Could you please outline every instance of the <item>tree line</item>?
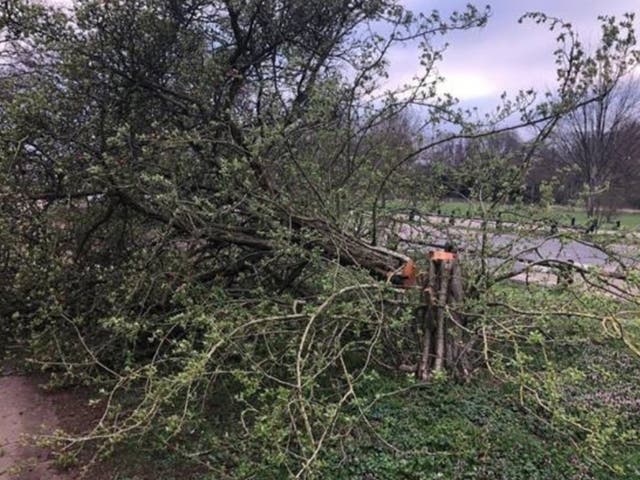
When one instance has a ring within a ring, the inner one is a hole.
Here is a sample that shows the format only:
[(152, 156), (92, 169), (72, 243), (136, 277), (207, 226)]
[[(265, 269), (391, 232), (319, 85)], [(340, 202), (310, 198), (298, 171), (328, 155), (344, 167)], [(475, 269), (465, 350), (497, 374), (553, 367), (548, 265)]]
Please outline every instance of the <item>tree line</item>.
[[(465, 199), (478, 198), (477, 186), (481, 185), (494, 191), (485, 191), (485, 199), (490, 200), (507, 184), (511, 187), (510, 201), (537, 204), (546, 201), (561, 205), (575, 205), (585, 210), (590, 218), (604, 214), (609, 215), (620, 208), (640, 209), (640, 198), (637, 187), (640, 183), (640, 99), (637, 79), (632, 77), (621, 81), (595, 101), (574, 110), (561, 120), (553, 133), (542, 145), (520, 183), (513, 181), (513, 173), (523, 161), (528, 137), (532, 134), (525, 130), (503, 132), (486, 139), (458, 140), (449, 143), (422, 157), (419, 167), (424, 180), (435, 178), (442, 186), (440, 193), (444, 198)], [(488, 175), (480, 181), (475, 174), (481, 163)], [(494, 184), (489, 188), (487, 182)]]

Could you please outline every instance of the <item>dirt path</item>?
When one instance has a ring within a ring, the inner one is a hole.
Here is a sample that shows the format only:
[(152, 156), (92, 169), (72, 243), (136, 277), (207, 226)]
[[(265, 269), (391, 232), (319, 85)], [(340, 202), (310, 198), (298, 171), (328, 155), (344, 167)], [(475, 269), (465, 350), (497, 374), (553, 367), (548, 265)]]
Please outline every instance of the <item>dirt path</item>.
[(53, 399), (40, 389), (37, 382), (34, 378), (9, 373), (0, 376), (0, 480), (18, 479), (23, 480), (66, 480), (74, 477), (68, 475), (60, 474), (54, 469), (52, 458), (47, 451), (28, 444), (25, 440), (26, 436), (50, 432), (55, 429), (58, 423)]

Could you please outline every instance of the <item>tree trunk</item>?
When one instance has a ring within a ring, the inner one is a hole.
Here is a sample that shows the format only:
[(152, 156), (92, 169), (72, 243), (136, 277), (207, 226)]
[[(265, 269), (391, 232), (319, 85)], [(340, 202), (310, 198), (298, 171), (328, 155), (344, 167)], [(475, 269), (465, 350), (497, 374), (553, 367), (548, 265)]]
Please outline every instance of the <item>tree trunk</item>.
[(438, 289), (437, 302), (434, 306), (436, 313), (436, 348), (434, 368), (434, 372), (437, 373), (443, 370), (445, 365), (447, 340), (447, 321), (445, 318), (445, 312), (450, 275), (451, 266), (449, 262), (441, 261), (439, 264), (439, 276), (437, 284)]
[[(372, 245), (334, 226), (326, 220), (306, 217), (289, 212), (281, 217), (282, 224), (297, 230), (307, 229), (318, 234), (315, 240), (306, 245), (310, 248), (320, 247), (328, 258), (336, 259), (343, 265), (358, 266), (366, 270), (379, 279), (387, 279), (390, 273), (398, 270), (410, 260), (408, 256), (385, 248)], [(160, 211), (148, 207), (122, 192), (122, 201), (139, 213), (151, 219), (171, 226), (181, 233), (215, 245), (234, 244), (262, 251), (268, 251), (278, 249), (276, 245), (256, 232), (228, 225), (204, 223), (196, 224), (175, 219), (173, 213)]]
[(463, 289), (461, 272), (455, 256), (441, 251), (442, 257), (434, 256), (433, 251), (428, 273), (424, 281), (423, 288), (424, 302), (427, 307), (422, 319), (422, 336), (420, 340), (421, 350), (416, 375), (422, 381), (427, 381), (435, 374), (450, 371), (455, 375), (467, 376), (470, 370), (469, 363), (465, 351), (465, 345), (468, 341), (464, 319), (456, 312), (449, 308), (461, 303), (463, 299)]
[(364, 268), (378, 278), (384, 279), (388, 278), (389, 274), (399, 269), (411, 260), (407, 255), (381, 247), (371, 245), (360, 239), (344, 232), (324, 220), (297, 216), (290, 218), (295, 227), (311, 229), (321, 234), (322, 240), (317, 241), (317, 246), (321, 247), (328, 257), (337, 259), (343, 265), (352, 265)]

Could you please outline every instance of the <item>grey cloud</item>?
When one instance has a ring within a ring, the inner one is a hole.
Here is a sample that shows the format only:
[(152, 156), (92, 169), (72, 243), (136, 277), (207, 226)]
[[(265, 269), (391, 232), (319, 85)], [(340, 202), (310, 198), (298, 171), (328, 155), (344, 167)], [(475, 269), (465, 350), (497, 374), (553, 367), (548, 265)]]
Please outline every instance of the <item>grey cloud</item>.
[[(491, 3), (493, 13), (489, 23), (484, 29), (455, 33), (446, 39), (451, 43), (439, 70), (442, 74), (455, 80), (449, 83), (457, 95), (464, 99), (483, 98), (486, 104), (487, 96), (497, 99), (502, 90), (512, 94), (520, 89), (533, 88), (543, 90), (552, 87), (555, 81), (555, 69), (552, 52), (555, 48), (555, 33), (547, 31), (545, 27), (527, 22), (518, 25), (518, 18), (527, 11), (542, 11), (552, 16), (558, 16), (573, 24), (586, 45), (595, 44), (599, 33), (598, 15), (609, 14), (620, 16), (625, 12), (638, 10), (638, 0), (587, 1), (583, 0), (500, 0)], [(394, 51), (391, 66), (391, 81), (410, 78), (417, 67), (416, 51)], [(404, 0), (404, 5), (416, 11), (427, 12), (433, 8), (438, 8), (444, 13), (457, 9), (462, 10), (467, 2)]]

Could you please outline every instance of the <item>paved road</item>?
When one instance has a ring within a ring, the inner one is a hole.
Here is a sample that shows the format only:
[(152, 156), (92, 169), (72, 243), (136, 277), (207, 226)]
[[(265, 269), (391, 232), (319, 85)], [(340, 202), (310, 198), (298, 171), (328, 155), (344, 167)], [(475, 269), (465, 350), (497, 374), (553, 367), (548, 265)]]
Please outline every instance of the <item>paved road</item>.
[[(605, 249), (581, 240), (562, 240), (555, 236), (549, 234), (548, 229), (542, 229), (518, 233), (505, 233), (489, 232), (487, 240), (488, 256), (497, 259), (516, 258), (525, 263), (546, 260), (570, 261), (578, 265), (589, 267), (596, 266), (610, 273), (629, 268), (640, 268), (640, 249), (635, 245), (612, 244)], [(445, 225), (440, 221), (431, 223), (431, 216), (419, 222), (396, 224), (395, 232), (401, 240), (415, 249), (424, 249), (426, 244), (442, 245), (451, 242), (470, 254), (481, 249), (482, 234), (479, 229), (465, 224)], [(522, 268), (522, 265), (515, 265), (516, 269)]]

